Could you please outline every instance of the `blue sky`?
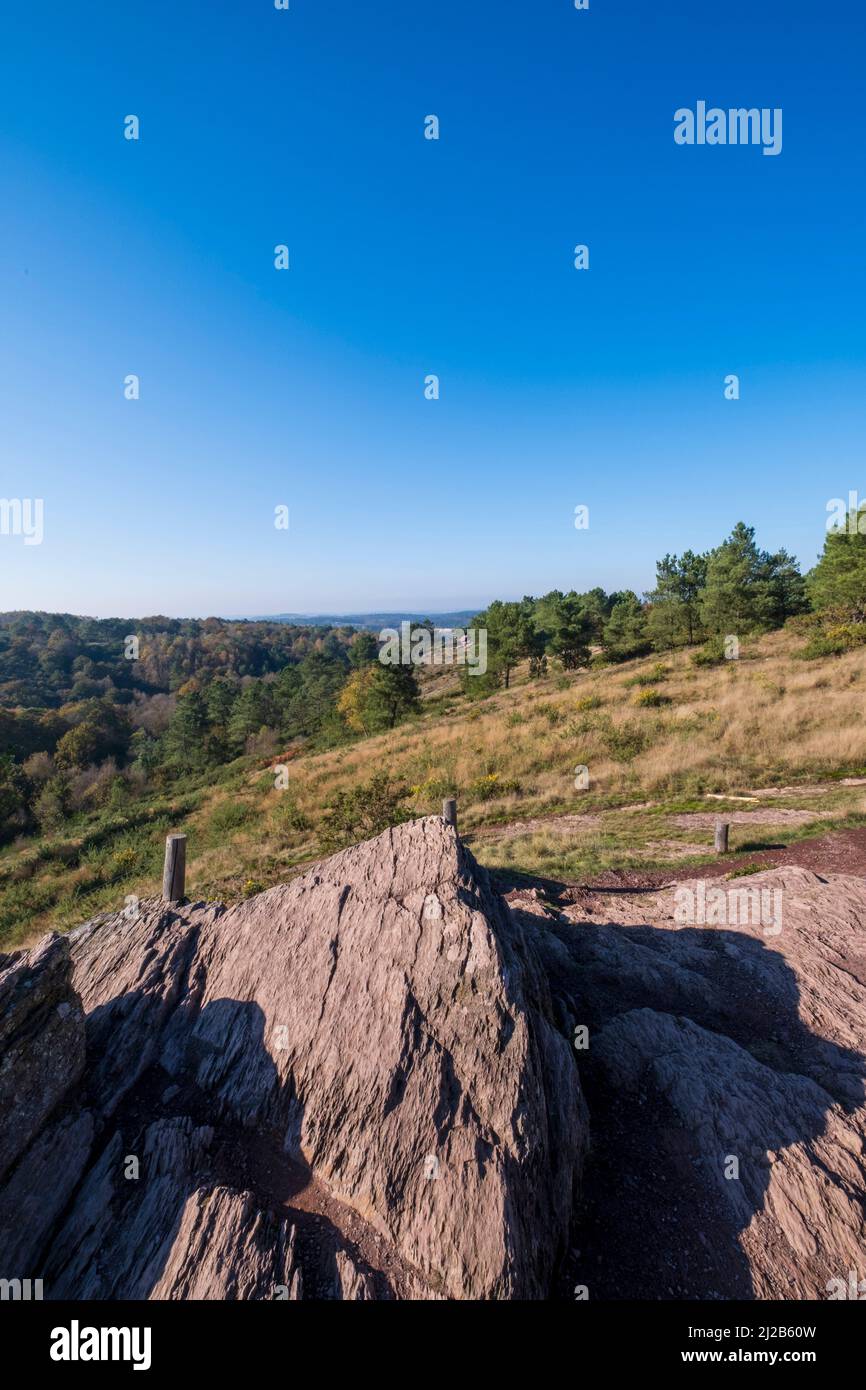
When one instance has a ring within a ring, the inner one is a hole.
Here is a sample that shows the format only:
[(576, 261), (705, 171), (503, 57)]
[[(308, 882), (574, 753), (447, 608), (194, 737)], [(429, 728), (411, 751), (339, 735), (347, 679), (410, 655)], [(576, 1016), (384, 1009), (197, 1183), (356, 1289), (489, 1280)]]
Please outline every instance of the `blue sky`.
[[(0, 535), (0, 606), (128, 616), (453, 608), (560, 587), (648, 588), (663, 552), (710, 547), (742, 517), (770, 550), (785, 544), (808, 567), (822, 544), (827, 499), (866, 488), (864, 12), (861, 5), (764, 0), (698, 6), (693, 0), (593, 0), (583, 13), (569, 0), (438, 0), (434, 3), (293, 0), (287, 13), (262, 0), (74, 6), (54, 1), (5, 10), (0, 27), (0, 305), (0, 496), (44, 498), (44, 543)], [(783, 153), (771, 159), (754, 147), (677, 147), (673, 139), (675, 109), (709, 105), (783, 108)], [(590, 271), (573, 269), (575, 244), (590, 245)], [(275, 244), (290, 246), (291, 270), (273, 269)], [(140, 116), (140, 141), (123, 139), (125, 115)], [(140, 375), (141, 399), (124, 400), (126, 374)], [(740, 375), (741, 399), (724, 400), (726, 374)], [(575, 505), (590, 506), (590, 530), (574, 530)], [(440, 117), (439, 142), (422, 138), (426, 115)], [(426, 374), (440, 376), (440, 400), (424, 400)], [(290, 507), (289, 531), (273, 527), (278, 504)]]

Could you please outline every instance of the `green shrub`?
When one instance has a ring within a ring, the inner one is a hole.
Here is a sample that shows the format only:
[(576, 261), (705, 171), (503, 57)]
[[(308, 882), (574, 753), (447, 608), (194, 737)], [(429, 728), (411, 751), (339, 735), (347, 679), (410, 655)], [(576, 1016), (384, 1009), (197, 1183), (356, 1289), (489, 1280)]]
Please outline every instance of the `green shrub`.
[(408, 787), (390, 778), (389, 774), (382, 771), (350, 791), (340, 792), (326, 809), (321, 832), (321, 842), (327, 850), (339, 848), (377, 835), (389, 827), (410, 820), (410, 814), (401, 804), (409, 794)]
[(649, 671), (640, 673), (627, 679), (623, 684), (627, 687), (635, 686), (640, 687), (651, 686), (662, 680), (666, 679), (669, 673), (669, 668), (662, 663), (655, 663)]
[(618, 727), (611, 725), (605, 732), (605, 739), (610, 756), (617, 761), (629, 761), (645, 749), (649, 741), (646, 732), (638, 726), (625, 724)]
[(436, 802), (447, 797), (455, 795), (456, 791), (455, 785), (449, 777), (436, 777), (428, 776), (422, 782), (412, 785), (409, 789), (409, 795), (417, 802), (425, 803)]
[(672, 703), (669, 697), (654, 689), (644, 689), (635, 693), (631, 701), (635, 706), (643, 708), (655, 708)]
[(300, 809), (292, 796), (282, 793), (273, 811), (273, 821), (277, 827), (300, 833), (311, 829), (311, 822), (304, 812)]
[(60, 829), (69, 818), (71, 797), (68, 774), (62, 772), (48, 781), (34, 801), (33, 812), (42, 831), (48, 833)]
[(5, 934), (17, 928), (21, 928), (33, 917), (53, 906), (56, 902), (59, 886), (52, 881), (31, 881), (12, 885), (0, 895), (0, 934)]
[(555, 727), (563, 722), (566, 717), (566, 713), (560, 706), (553, 704), (547, 704), (541, 706), (536, 712), (537, 715), (545, 720), (551, 728)]
[(239, 828), (248, 822), (253, 814), (253, 807), (247, 802), (227, 800), (214, 808), (209, 818), (209, 828), (216, 833), (221, 834)]
[(110, 862), (110, 872), (112, 881), (121, 881), (129, 877), (138, 867), (139, 857), (134, 847), (126, 846), (117, 850), (112, 854)]
[(513, 779), (503, 779), (498, 772), (492, 772), (485, 775), (474, 782), (466, 789), (469, 799), (475, 801), (487, 801), (503, 795), (520, 793), (521, 789), (520, 783)]
[(693, 664), (700, 667), (720, 665), (726, 661), (724, 636), (713, 636), (704, 645), (691, 655), (690, 659)]
[(807, 660), (843, 654), (866, 644), (866, 624), (852, 623), (834, 623), (812, 633), (805, 648), (797, 655)]

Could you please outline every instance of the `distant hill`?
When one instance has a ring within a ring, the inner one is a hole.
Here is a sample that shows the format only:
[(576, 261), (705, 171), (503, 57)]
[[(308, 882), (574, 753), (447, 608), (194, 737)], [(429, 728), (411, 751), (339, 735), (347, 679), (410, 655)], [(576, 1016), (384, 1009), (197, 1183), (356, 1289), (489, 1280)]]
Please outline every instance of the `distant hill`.
[(437, 627), (466, 627), (480, 609), (472, 609), (440, 613), (430, 612), (386, 612), (359, 614), (285, 614), (257, 615), (250, 621), (276, 622), (300, 625), (337, 627), (350, 626), (360, 629), (377, 630), (387, 627), (398, 627), (402, 621), (419, 622), (429, 620)]

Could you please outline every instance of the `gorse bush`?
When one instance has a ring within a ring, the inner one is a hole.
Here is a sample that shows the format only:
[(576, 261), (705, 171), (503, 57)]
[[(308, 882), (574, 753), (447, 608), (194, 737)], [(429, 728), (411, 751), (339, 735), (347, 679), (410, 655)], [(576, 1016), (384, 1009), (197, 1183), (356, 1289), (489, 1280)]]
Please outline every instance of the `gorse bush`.
[(110, 861), (110, 870), (112, 878), (118, 881), (123, 881), (134, 872), (139, 862), (139, 855), (134, 847), (126, 846), (112, 853)]
[(456, 790), (453, 778), (442, 776), (428, 776), (423, 782), (412, 785), (409, 789), (409, 794), (416, 803), (426, 804), (435, 803), (449, 796), (454, 795)]
[(638, 707), (649, 708), (655, 708), (672, 703), (670, 698), (657, 690), (650, 688), (646, 688), (635, 692), (632, 698), (632, 703)]
[(649, 671), (639, 673), (627, 679), (624, 683), (626, 687), (638, 687), (651, 686), (665, 679), (669, 672), (669, 668), (662, 663), (655, 663)]
[(466, 790), (468, 796), (471, 801), (488, 801), (500, 796), (520, 793), (521, 789), (520, 783), (516, 779), (503, 778), (499, 772), (490, 772), (470, 784)]
[(805, 647), (799, 655), (807, 660), (843, 654), (866, 644), (866, 623), (846, 623), (834, 622), (812, 633)]

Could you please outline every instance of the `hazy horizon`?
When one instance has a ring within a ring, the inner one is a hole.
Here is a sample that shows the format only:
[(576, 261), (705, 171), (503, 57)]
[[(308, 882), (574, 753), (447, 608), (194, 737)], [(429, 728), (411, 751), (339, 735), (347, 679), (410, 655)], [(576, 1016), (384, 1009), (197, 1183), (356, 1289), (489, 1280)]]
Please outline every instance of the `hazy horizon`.
[(69, 615), (80, 618), (102, 621), (159, 617), (180, 621), (201, 621), (211, 618), (226, 622), (311, 621), (319, 617), (336, 619), (367, 618), (374, 616), (440, 617), (478, 613), (488, 605), (489, 601), (475, 605), (460, 605), (446, 608), (440, 607), (400, 605), (362, 610), (357, 608), (335, 608), (331, 610), (310, 610), (304, 613), (276, 609), (266, 613), (227, 614), (211, 611), (196, 613), (173, 613), (156, 610), (146, 613), (108, 611), (104, 613), (76, 612), (66, 608), (17, 608), (0, 610), (4, 614), (14, 612), (37, 612), (55, 616)]

